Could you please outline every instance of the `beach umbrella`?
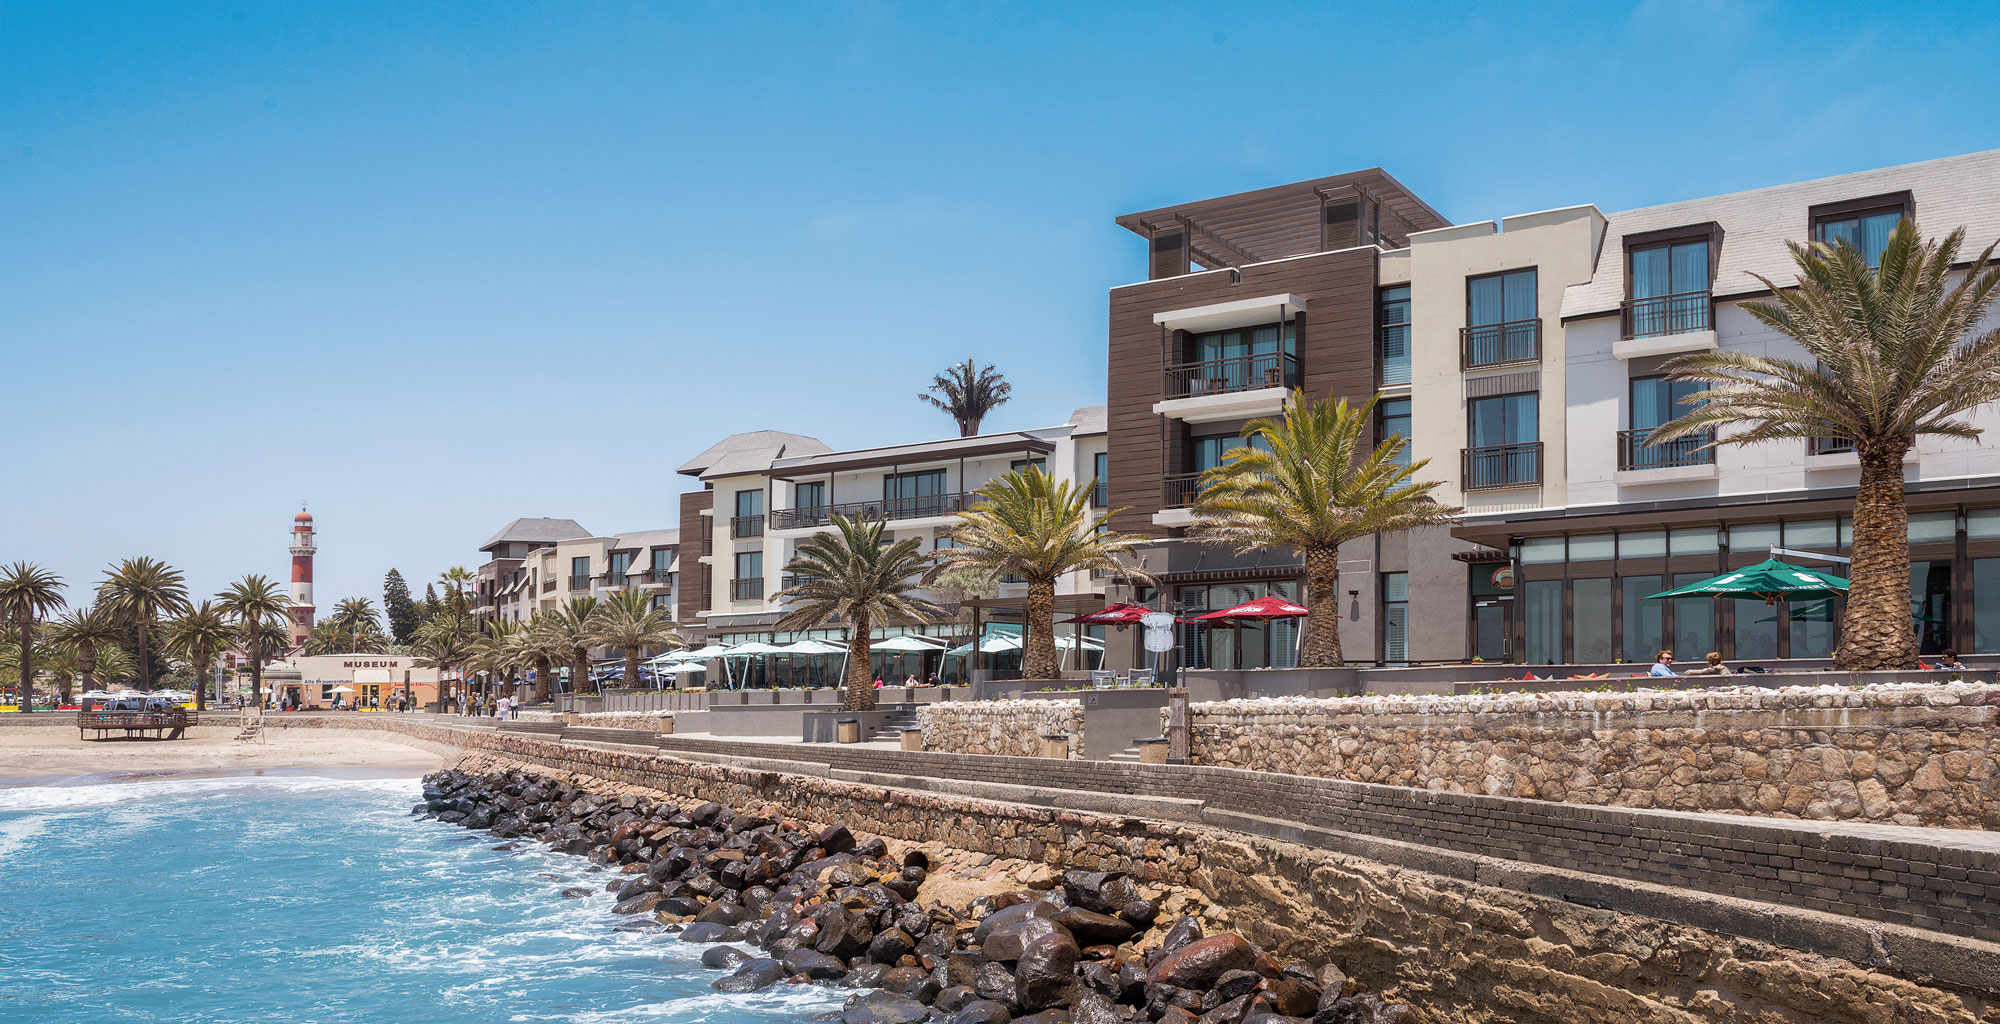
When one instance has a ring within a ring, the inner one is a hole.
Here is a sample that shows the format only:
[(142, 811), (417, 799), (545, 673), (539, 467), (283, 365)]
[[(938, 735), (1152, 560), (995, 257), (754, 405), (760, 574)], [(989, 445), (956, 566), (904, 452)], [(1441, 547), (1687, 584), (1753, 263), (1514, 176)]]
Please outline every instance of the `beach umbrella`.
[(904, 634), (870, 644), (872, 651), (916, 652), (932, 652), (944, 649), (944, 642), (913, 634)]
[[(1231, 622), (1237, 626), (1234, 656), (1236, 663), (1233, 667), (1241, 668), (1243, 623), (1302, 617), (1309, 613), (1305, 606), (1276, 595), (1267, 596), (1227, 608), (1193, 617), (1192, 621)], [(1301, 643), (1304, 635), (1302, 630), (1300, 636)]]
[(710, 644), (701, 648), (690, 651), (680, 652), (683, 660), (696, 659), (707, 659), (721, 656), (730, 649), (717, 644)]
[(1772, 559), (1691, 584), (1648, 596), (1646, 600), (1702, 596), (1738, 599), (1761, 599), (1768, 605), (1780, 599), (1813, 598), (1829, 598), (1845, 594), (1850, 586), (1846, 579)]
[[(812, 639), (804, 639), (788, 645), (781, 645), (774, 650), (779, 653), (791, 655), (816, 655), (845, 653), (846, 647)], [(881, 645), (875, 645), (880, 650)]]
[(684, 662), (663, 667), (658, 670), (661, 674), (677, 675), (705, 673), (705, 666), (694, 662)]
[(334, 686), (332, 693), (354, 693), (358, 692), (355, 688), (344, 685)]
[[(989, 634), (976, 641), (979, 653), (999, 653), (1018, 650), (1022, 647), (1021, 637), (1011, 634)], [(947, 656), (965, 656), (974, 650), (974, 642), (969, 642), (947, 651)]]
[(1151, 613), (1153, 609), (1131, 603), (1120, 603), (1108, 606), (1102, 610), (1061, 620), (1065, 624), (1106, 625), (1132, 625), (1140, 623), (1144, 615)]

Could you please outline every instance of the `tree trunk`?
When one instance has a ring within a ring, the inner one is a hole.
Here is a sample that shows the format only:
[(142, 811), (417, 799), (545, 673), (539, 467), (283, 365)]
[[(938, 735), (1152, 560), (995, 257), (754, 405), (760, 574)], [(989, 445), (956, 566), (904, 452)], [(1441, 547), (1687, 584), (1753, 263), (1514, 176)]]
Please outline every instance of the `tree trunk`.
[(78, 653), (78, 666), (83, 685), (84, 692), (88, 692), (95, 689), (95, 668), (96, 654), (94, 644), (88, 643), (79, 644)]
[(1310, 610), (1305, 620), (1303, 642), (1298, 664), (1301, 668), (1326, 668), (1339, 666), (1343, 660), (1339, 630), (1339, 602), (1338, 549), (1307, 549), (1304, 560), (1306, 581), (1305, 604)]
[(590, 680), (588, 648), (576, 648), (572, 656), (572, 683), (571, 690), (573, 695), (585, 693), (585, 686)]
[(195, 696), (196, 711), (205, 710), (205, 700), (206, 690), (211, 676), (210, 667), (211, 662), (199, 661), (192, 667), (195, 675), (193, 688)]
[(33, 676), (32, 633), (33, 621), (31, 616), (24, 611), (17, 616), (19, 639), (20, 677), (17, 692), (17, 709), (20, 714), (32, 713), (32, 684)]
[(538, 704), (550, 702), (552, 695), (553, 673), (553, 664), (549, 659), (543, 657), (537, 659), (535, 664), (537, 675), (535, 687), (533, 692), (534, 702)]
[(1836, 666), (1844, 670), (1915, 669), (1918, 658), (1910, 596), (1907, 505), (1905, 501), (1903, 459), (1911, 445), (1907, 439), (1856, 444), (1862, 471), (1855, 499), (1848, 598), (1841, 625), (1841, 639), (1835, 654)]
[(142, 612), (137, 621), (138, 639), (138, 656), (140, 679), (140, 691), (151, 693), (151, 684), (150, 661), (148, 655), (148, 620), (150, 616), (146, 613)]
[(868, 615), (856, 612), (849, 625), (848, 651), (843, 681), (844, 685), (842, 711), (863, 711), (875, 709), (877, 702), (871, 673), (872, 623)]
[(636, 688), (639, 684), (639, 652), (637, 648), (627, 648), (624, 652), (624, 685), (629, 688)]
[(262, 706), (261, 676), (261, 638), (257, 632), (252, 631), (250, 649), (252, 690), (250, 695), (252, 706)]
[(1054, 635), (1054, 579), (1034, 579), (1029, 582), (1027, 592), (1026, 642), (1023, 650), (1022, 675), (1025, 680), (1049, 680), (1060, 678), (1060, 665)]

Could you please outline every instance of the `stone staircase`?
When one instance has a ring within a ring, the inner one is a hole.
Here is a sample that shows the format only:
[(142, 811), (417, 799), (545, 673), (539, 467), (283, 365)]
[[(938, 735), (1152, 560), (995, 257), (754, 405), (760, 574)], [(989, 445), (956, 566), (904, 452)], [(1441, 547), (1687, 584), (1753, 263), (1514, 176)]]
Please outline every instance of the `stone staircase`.
[(1107, 760), (1137, 763), (1141, 761), (1141, 754), (1139, 749), (1136, 745), (1108, 755)]
[(915, 711), (902, 711), (886, 716), (881, 725), (871, 733), (862, 737), (865, 742), (886, 741), (891, 742), (899, 741), (902, 731), (906, 729), (916, 729), (919, 723)]
[(234, 738), (237, 742), (248, 742), (258, 740), (261, 734), (262, 726), (262, 718), (245, 715), (242, 720), (242, 726)]

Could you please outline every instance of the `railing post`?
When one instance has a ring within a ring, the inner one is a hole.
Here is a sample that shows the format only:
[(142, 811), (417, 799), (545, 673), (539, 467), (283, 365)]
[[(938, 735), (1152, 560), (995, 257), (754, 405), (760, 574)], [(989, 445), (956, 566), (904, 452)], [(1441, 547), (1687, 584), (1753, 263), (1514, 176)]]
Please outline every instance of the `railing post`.
[(1169, 704), (1169, 716), (1167, 728), (1168, 749), (1167, 758), (1170, 764), (1188, 764), (1190, 756), (1190, 734), (1188, 712), (1188, 690), (1184, 687), (1175, 687), (1168, 690)]

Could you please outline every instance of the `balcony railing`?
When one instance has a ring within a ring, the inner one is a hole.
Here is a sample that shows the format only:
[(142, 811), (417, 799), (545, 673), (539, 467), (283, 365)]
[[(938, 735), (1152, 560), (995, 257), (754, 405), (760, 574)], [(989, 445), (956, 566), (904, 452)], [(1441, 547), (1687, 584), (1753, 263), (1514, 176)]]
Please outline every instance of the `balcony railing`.
[(765, 529), (765, 517), (761, 514), (753, 515), (735, 516), (730, 519), (731, 536), (738, 539), (764, 536)]
[(1299, 366), (1297, 358), (1292, 353), (1272, 352), (1170, 365), (1164, 371), (1164, 396), (1167, 400), (1278, 387), (1297, 387), (1299, 382)]
[(1462, 368), (1469, 369), (1539, 362), (1541, 355), (1541, 322), (1538, 318), (1461, 328)]
[(590, 589), (591, 577), (587, 576), (572, 575), (568, 579), (568, 589), (573, 592), (586, 591)]
[(541, 593), (551, 593), (556, 589), (558, 581), (554, 577), (543, 581), (541, 588)]
[(1163, 476), (1162, 508), (1181, 508), (1192, 507), (1200, 488), (1200, 472), (1170, 474)]
[(738, 601), (760, 599), (764, 596), (765, 581), (762, 577), (731, 579), (730, 588), (732, 600)]
[(1712, 324), (1712, 308), (1711, 293), (1705, 290), (1626, 300), (1622, 305), (1622, 337), (1628, 339), (1661, 336), (1710, 330)]
[(1631, 471), (1709, 465), (1714, 463), (1713, 435), (1709, 432), (1672, 439), (1649, 445), (1647, 440), (1656, 428), (1622, 430), (1618, 434), (1618, 470)]
[(1855, 445), (1851, 438), (1830, 435), (1811, 438), (1808, 442), (1807, 451), (1808, 456), (1819, 456), (1851, 453), (1855, 451)]
[(951, 515), (960, 512), (978, 499), (972, 495), (953, 493), (834, 504), (775, 510), (769, 515), (772, 529), (808, 528), (829, 525), (833, 514), (854, 518), (897, 520)]
[(1542, 442), (1530, 442), (1462, 449), (1463, 488), (1468, 491), (1534, 485), (1541, 483)]
[(780, 583), (781, 589), (786, 590), (792, 589), (805, 583), (808, 578), (800, 575), (792, 574), (781, 575)]

